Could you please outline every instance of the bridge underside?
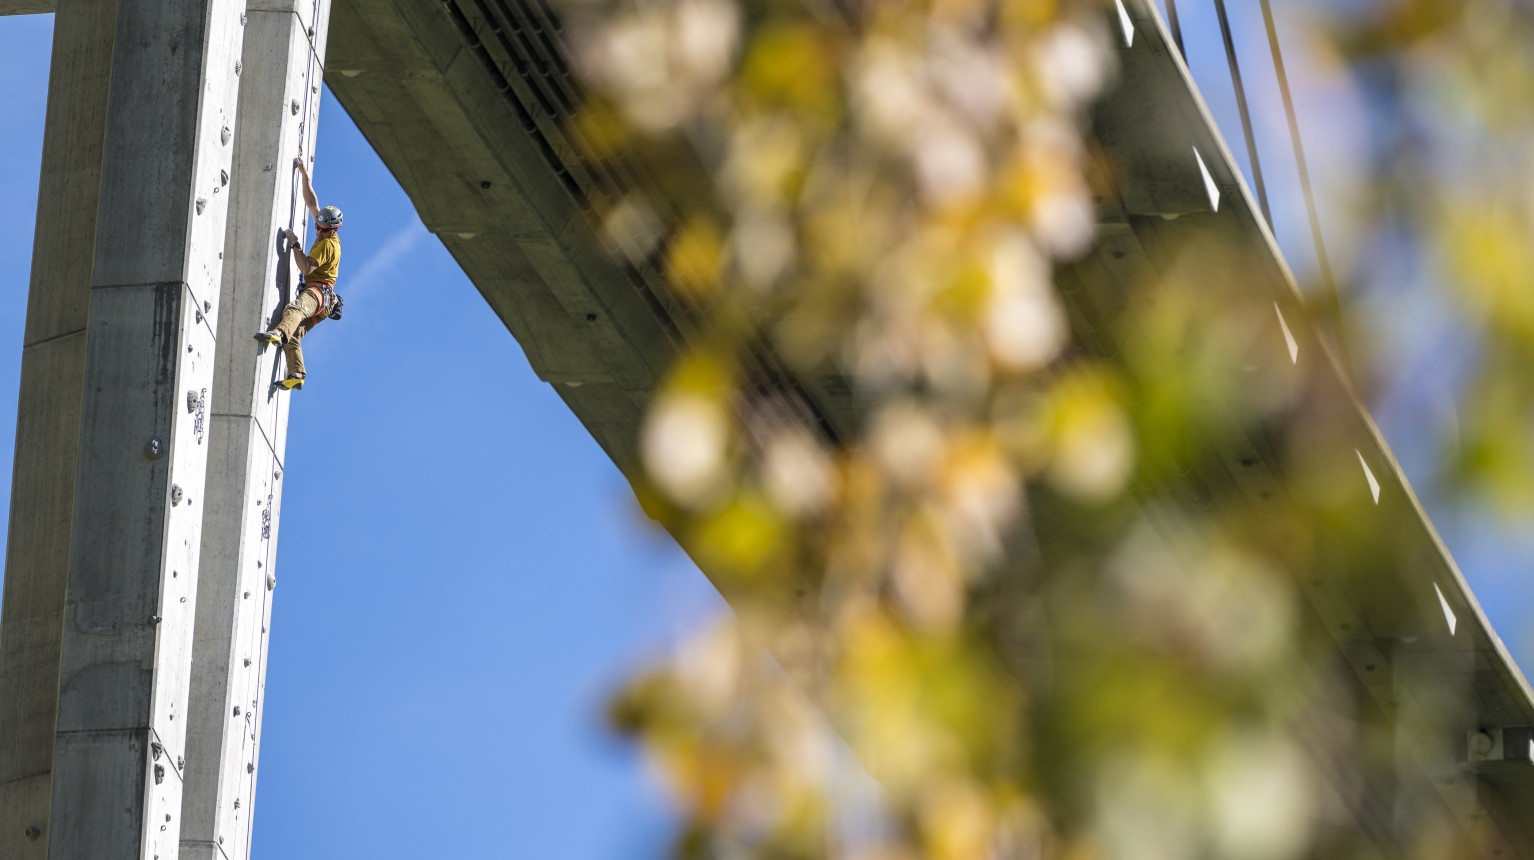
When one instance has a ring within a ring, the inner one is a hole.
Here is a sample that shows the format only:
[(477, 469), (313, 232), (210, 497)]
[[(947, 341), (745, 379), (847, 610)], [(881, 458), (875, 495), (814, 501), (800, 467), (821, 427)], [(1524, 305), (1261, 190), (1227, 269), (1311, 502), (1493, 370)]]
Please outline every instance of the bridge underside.
[[(1464, 764), (1467, 731), (1505, 728), (1509, 739), (1534, 723), (1530, 689), (1490, 627), (1318, 332), (1211, 119), (1149, 0), (1124, 0), (1137, 37), (1120, 51), (1121, 82), (1094, 112), (1094, 132), (1107, 157), (1095, 249), (1061, 278), (1076, 329), (1095, 351), (1110, 356), (1132, 347), (1137, 325), (1129, 316), (1134, 286), (1174, 277), (1199, 294), (1242, 305), (1269, 322), (1253, 337), (1245, 370), (1304, 389), (1304, 421), (1315, 428), (1300, 451), (1285, 448), (1261, 425), (1213, 439), (1192, 462), (1168, 464), (1166, 480), (1192, 509), (1215, 497), (1248, 506), (1280, 542), (1290, 524), (1314, 515), (1308, 501), (1290, 496), (1292, 469), (1352, 475), (1357, 528), (1317, 527), (1318, 542), (1298, 578), (1308, 592), (1310, 625), (1331, 640), (1357, 719), (1398, 722), (1426, 708), (1453, 727), (1439, 737), (1400, 743), (1391, 795), (1358, 803), (1353, 824), (1388, 856), (1401, 796), (1412, 795), (1412, 812), (1452, 820), (1481, 857), (1534, 856), (1534, 819), (1518, 813), (1534, 804), (1534, 768), (1527, 760)], [(623, 192), (627, 178), (587, 160), (562, 125), (579, 96), (565, 69), (560, 32), (539, 0), (335, 0), (325, 78), (331, 89), (411, 198), (427, 228), (439, 237), (521, 345), (537, 375), (554, 387), (622, 471), (638, 475), (638, 430), (646, 403), (687, 331), (687, 319), (652, 271), (607, 254), (593, 242), (586, 215), (591, 199)], [(795, 391), (833, 434), (855, 428), (861, 414), (854, 390), (835, 373), (795, 376), (769, 355), (758, 357), (767, 382)], [(1034, 521), (1047, 559), (1054, 536), (1077, 533), (1068, 508), (1043, 505)], [(53, 3), (0, 0), (0, 13), (38, 11)]]
[[(1403, 720), (1412, 708), (1430, 707), (1457, 729), (1530, 726), (1534, 718), (1528, 686), (1489, 626), (1315, 327), (1288, 272), (1157, 13), (1143, 0), (1124, 3), (1137, 31), (1132, 47), (1122, 47), (1120, 83), (1094, 113), (1095, 136), (1110, 157), (1095, 249), (1061, 278), (1077, 329), (1101, 354), (1116, 355), (1136, 329), (1127, 312), (1133, 285), (1175, 276), (1196, 291), (1253, 307), (1270, 322), (1251, 346), (1251, 372), (1288, 375), (1306, 389), (1306, 420), (1318, 427), (1305, 454), (1310, 469), (1353, 475), (1364, 529), (1343, 534), (1324, 528), (1305, 577), (1313, 626), (1329, 635), (1357, 698), (1347, 706), (1363, 719)], [(552, 385), (624, 472), (636, 475), (638, 429), (644, 405), (687, 325), (657, 279), (596, 248), (582, 213), (584, 199), (622, 191), (561, 127), (576, 91), (565, 70), (560, 32), (542, 3), (410, 0), (382, 4), (338, 0), (327, 83), (412, 199), (428, 229), (437, 234), (525, 350), (536, 373)], [(1464, 733), (1452, 731), (1425, 748), (1400, 751), (1397, 797), (1413, 792), (1419, 807), (1455, 820), (1484, 856), (1534, 856), (1534, 822), (1516, 812), (1534, 802), (1534, 769), (1525, 762), (1464, 765)], [(1199, 496), (1240, 500), (1272, 523), (1276, 537), (1305, 507), (1281, 491), (1291, 457), (1260, 426), (1216, 440), (1173, 481), (1195, 506)], [(855, 427), (860, 410), (849, 384), (833, 375), (798, 378), (762, 357), (779, 384), (796, 389), (833, 431)], [(1356, 825), (1388, 853), (1392, 826), (1389, 798), (1358, 804)], [(1047, 552), (1051, 533), (1072, 534), (1066, 511), (1036, 510), (1035, 527)], [(1448, 715), (1437, 692), (1452, 691)]]

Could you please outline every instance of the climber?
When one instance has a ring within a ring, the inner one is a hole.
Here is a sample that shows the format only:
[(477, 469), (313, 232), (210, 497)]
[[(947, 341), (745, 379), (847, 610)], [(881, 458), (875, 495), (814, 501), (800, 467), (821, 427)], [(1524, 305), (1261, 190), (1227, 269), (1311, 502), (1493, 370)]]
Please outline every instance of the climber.
[(282, 345), (287, 359), (287, 375), (276, 385), (289, 390), (302, 388), (305, 375), (301, 341), (305, 334), (325, 318), (340, 320), (342, 312), (342, 300), (334, 291), (341, 250), (337, 232), (342, 223), (342, 212), (334, 205), (319, 209), (308, 171), (302, 157), (293, 160), (302, 177), (302, 191), (305, 203), (315, 222), (317, 237), (306, 256), (296, 234), (290, 229), (283, 229), (282, 235), (303, 278), (295, 297), (285, 308), (277, 325), (270, 329), (259, 332), (254, 336), (265, 343)]

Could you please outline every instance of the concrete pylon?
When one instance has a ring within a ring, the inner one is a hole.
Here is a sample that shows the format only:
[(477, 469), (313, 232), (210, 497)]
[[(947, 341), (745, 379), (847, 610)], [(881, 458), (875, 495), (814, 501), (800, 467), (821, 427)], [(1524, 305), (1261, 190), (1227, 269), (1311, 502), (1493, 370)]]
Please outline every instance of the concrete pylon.
[(56, 18), (37, 213), (32, 268), (26, 318), (3, 598), (0, 602), (0, 786), (0, 857), (36, 860), (46, 857), (55, 729), (57, 720), (61, 639), (70, 555), (93, 252), (116, 9), (112, 2), (64, 0)]
[(219, 297), (244, 5), (240, 0), (61, 0), (58, 6), (20, 410), (0, 657), (0, 854), (7, 858), (170, 858), (178, 851), (187, 706), (207, 450), (207, 407), (215, 360), (215, 302)]
[(273, 386), (285, 373), (280, 350), (259, 345), (252, 333), (270, 324), (297, 284), (291, 256), (281, 253), (277, 230), (290, 226), (302, 236), (307, 216), (291, 161), (301, 153), (313, 157), (330, 0), (251, 0), (247, 10), (238, 116), (218, 328), (219, 345), (209, 424), (208, 480), (197, 603), (180, 856), (183, 860), (243, 860), (249, 855), (268, 635), (275, 578), (275, 560), (289, 394)]

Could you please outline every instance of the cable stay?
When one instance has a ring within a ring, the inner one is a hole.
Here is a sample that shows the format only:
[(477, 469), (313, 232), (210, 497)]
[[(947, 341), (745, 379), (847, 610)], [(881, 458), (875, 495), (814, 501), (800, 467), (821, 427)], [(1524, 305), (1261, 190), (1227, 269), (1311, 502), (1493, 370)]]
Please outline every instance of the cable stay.
[(1214, 0), (1217, 12), (1247, 148), (1251, 167), (1262, 213), (1271, 231), (1273, 223), (1245, 92), (1224, 0)]
[(1186, 53), (1176, 4), (1176, 0), (1166, 0), (1166, 5), (1169, 23), (1172, 35), (1179, 52), (1186, 62)]
[(1327, 253), (1295, 108), (1288, 80), (1270, 0), (1260, 0), (1271, 53), (1289, 130), (1300, 182), (1317, 257), (1318, 267), (1340, 356), (1349, 376), (1353, 375), (1345, 338), (1339, 293)]

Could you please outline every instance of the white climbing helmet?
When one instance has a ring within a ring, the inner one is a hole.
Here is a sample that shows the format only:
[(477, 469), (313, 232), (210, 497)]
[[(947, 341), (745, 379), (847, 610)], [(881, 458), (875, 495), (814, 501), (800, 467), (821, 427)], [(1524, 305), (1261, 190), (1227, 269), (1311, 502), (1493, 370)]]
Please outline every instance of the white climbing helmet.
[(319, 210), (316, 220), (319, 226), (331, 229), (339, 228), (342, 224), (343, 216), (339, 208), (332, 206), (327, 206)]

